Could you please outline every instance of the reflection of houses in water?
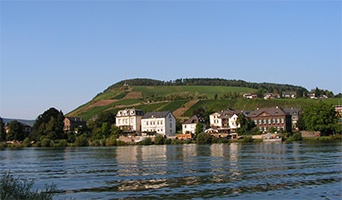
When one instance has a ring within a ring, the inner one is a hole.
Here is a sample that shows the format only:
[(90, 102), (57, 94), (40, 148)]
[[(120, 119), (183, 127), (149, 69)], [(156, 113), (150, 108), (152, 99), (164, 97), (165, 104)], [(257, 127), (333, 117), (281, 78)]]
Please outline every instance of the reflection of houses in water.
[(231, 172), (233, 176), (238, 176), (242, 174), (239, 172), (238, 163), (238, 154), (240, 149), (240, 145), (236, 143), (232, 143), (229, 145), (230, 149), (230, 158), (229, 156), (230, 160)]
[(286, 170), (289, 168), (285, 165), (282, 164), (287, 162), (286, 161), (286, 156), (282, 156), (286, 154), (286, 145), (282, 145), (282, 144), (277, 142), (275, 143), (261, 143), (257, 145), (255, 145), (255, 151), (257, 156), (255, 158), (262, 160), (266, 160), (263, 162), (268, 164), (263, 168), (255, 169), (259, 172), (260, 171), (265, 171)]

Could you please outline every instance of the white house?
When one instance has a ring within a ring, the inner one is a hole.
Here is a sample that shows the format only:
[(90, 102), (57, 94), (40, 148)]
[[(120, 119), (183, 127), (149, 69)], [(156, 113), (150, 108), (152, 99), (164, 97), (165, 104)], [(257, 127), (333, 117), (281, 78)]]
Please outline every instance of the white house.
[(142, 132), (155, 132), (162, 135), (169, 136), (175, 136), (176, 130), (176, 119), (174, 115), (169, 111), (164, 111), (160, 112), (151, 112), (147, 113), (142, 117), (141, 122)]
[(232, 130), (240, 127), (237, 122), (238, 115), (241, 113), (244, 113), (244, 111), (226, 110), (218, 112), (212, 114), (209, 116), (210, 120), (210, 124), (211, 128), (224, 128)]
[(141, 130), (141, 120), (144, 114), (145, 113), (141, 110), (137, 110), (139, 109), (131, 108), (133, 109), (129, 109), (119, 110), (116, 116), (116, 126), (122, 129), (127, 132), (140, 132)]
[(196, 115), (195, 115), (188, 120), (182, 124), (182, 133), (185, 134), (190, 133), (195, 134), (196, 130), (196, 127), (198, 123), (201, 123), (203, 127), (203, 130), (207, 129), (206, 128), (206, 126), (204, 118), (200, 117), (199, 117)]

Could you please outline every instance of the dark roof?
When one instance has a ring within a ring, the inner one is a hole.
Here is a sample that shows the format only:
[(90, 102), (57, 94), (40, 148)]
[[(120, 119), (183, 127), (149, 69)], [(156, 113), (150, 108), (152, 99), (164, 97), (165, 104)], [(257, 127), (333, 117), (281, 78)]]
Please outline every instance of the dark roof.
[(159, 112), (150, 112), (145, 114), (142, 118), (142, 119), (155, 118), (164, 118), (170, 113), (172, 112), (169, 111), (163, 111)]
[(291, 115), (298, 115), (302, 112), (301, 108), (283, 108), (285, 112), (289, 113)]
[(71, 121), (69, 122), (86, 122), (82, 119), (84, 118), (74, 117), (65, 117)]
[(239, 115), (240, 113), (244, 113), (244, 111), (242, 110), (233, 110), (227, 109), (229, 110), (225, 110), (217, 112), (221, 117), (224, 116), (230, 116), (230, 117), (234, 115), (234, 114)]
[(264, 112), (269, 114), (273, 116), (280, 116), (289, 115), (289, 113), (284, 110), (284, 109), (280, 107), (277, 107), (273, 108), (262, 108), (251, 112), (246, 116), (250, 118), (259, 116), (260, 114), (264, 113)]
[(195, 115), (188, 120), (183, 123), (184, 124), (190, 124), (197, 123), (195, 124), (200, 123), (205, 123), (205, 122), (204, 118), (200, 117), (196, 115)]

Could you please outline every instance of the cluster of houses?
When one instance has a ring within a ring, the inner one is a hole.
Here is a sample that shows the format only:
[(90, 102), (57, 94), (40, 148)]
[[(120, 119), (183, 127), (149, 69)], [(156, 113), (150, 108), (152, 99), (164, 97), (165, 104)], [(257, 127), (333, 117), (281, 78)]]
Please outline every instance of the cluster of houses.
[[(251, 119), (261, 132), (269, 132), (270, 129), (277, 130), (283, 130), (287, 132), (290, 132), (296, 129), (296, 124), (302, 111), (300, 108), (282, 108), (277, 106), (273, 108), (263, 108), (252, 111), (236, 110), (227, 109), (210, 114), (209, 119), (210, 128), (206, 126), (207, 122), (201, 117), (195, 115), (186, 121), (182, 123), (182, 134), (178, 134), (176, 138), (183, 139), (191, 138), (196, 131), (196, 127), (200, 124), (202, 125), (202, 130), (208, 133), (224, 135), (225, 136), (229, 135), (234, 137), (237, 128), (240, 128), (240, 124), (237, 122), (239, 114), (244, 114), (246, 118)], [(152, 112), (145, 113), (141, 110), (133, 108), (120, 110), (116, 113), (116, 126), (128, 133), (157, 133), (172, 138), (176, 137), (176, 118), (170, 111)], [(64, 131), (74, 131), (76, 134), (79, 129), (84, 129), (88, 123), (81, 118), (75, 117), (66, 117), (64, 120)], [(26, 132), (31, 132), (32, 127), (25, 124), (22, 125)], [(335, 106), (335, 108), (338, 112), (342, 112), (342, 106)], [(5, 126), (6, 132), (9, 131), (8, 126)]]
[[(285, 92), (280, 95), (281, 94), (268, 93), (264, 93), (263, 97), (265, 100), (270, 99), (276, 99), (281, 97), (283, 98), (290, 98), (294, 99), (296, 98), (296, 94), (288, 92)], [(256, 94), (249, 93), (245, 93), (244, 95), (243, 93), (243, 97), (247, 99), (254, 99), (258, 98)], [(311, 94), (307, 94), (308, 97), (312, 99), (316, 99), (321, 98), (326, 99), (329, 97), (325, 95), (320, 95), (320, 97), (315, 97), (317, 96), (313, 93), (309, 93)]]
[[(254, 111), (232, 110), (229, 109), (213, 113), (209, 116), (210, 122), (210, 127), (207, 129), (205, 120), (201, 117), (195, 115), (183, 123), (182, 124), (182, 135), (177, 135), (177, 137), (183, 139), (191, 137), (190, 135), (196, 133), (196, 127), (198, 124), (202, 124), (202, 130), (213, 134), (218, 133), (226, 133), (224, 134), (234, 133), (240, 126), (237, 121), (239, 114), (244, 114), (245, 116), (253, 121), (260, 131), (264, 132), (268, 132), (272, 127), (276, 130), (282, 130), (291, 132), (293, 127), (297, 122), (301, 109), (299, 108), (286, 108), (277, 107), (273, 108), (266, 108), (258, 109)], [(145, 114), (142, 110), (131, 108), (129, 109), (119, 110), (116, 116), (116, 126), (129, 133), (153, 132), (169, 137), (176, 137), (176, 118), (170, 111), (154, 112), (149, 112)]]

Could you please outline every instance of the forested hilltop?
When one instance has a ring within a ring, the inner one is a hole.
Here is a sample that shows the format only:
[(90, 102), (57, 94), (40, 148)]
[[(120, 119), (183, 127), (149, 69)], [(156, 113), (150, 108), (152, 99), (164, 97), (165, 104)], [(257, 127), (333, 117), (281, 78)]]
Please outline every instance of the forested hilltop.
[(104, 92), (111, 91), (121, 87), (125, 84), (132, 86), (220, 86), (241, 87), (245, 87), (254, 89), (258, 90), (259, 89), (263, 89), (267, 91), (273, 92), (274, 90), (281, 91), (295, 91), (300, 90), (307, 93), (307, 89), (301, 86), (296, 86), (287, 84), (265, 83), (256, 83), (248, 82), (241, 80), (231, 80), (216, 78), (191, 78), (179, 79), (168, 81), (153, 80), (153, 79), (138, 78), (134, 79), (124, 80), (119, 82), (108, 87)]

